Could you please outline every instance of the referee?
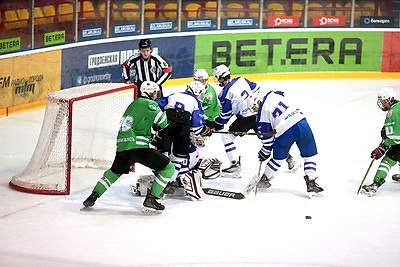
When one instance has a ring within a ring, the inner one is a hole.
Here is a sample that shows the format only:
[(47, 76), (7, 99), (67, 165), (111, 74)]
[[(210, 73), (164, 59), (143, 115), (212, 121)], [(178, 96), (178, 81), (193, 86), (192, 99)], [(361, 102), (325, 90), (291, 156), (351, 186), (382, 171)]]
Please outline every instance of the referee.
[(141, 39), (139, 43), (139, 53), (135, 53), (125, 61), (122, 65), (122, 74), (124, 79), (127, 84), (131, 84), (132, 82), (130, 78), (132, 74), (135, 78), (133, 83), (135, 83), (138, 89), (144, 81), (152, 81), (158, 84), (161, 90), (161, 94), (163, 95), (162, 89), (161, 85), (171, 77), (172, 71), (167, 62), (160, 56), (156, 53), (152, 53), (152, 47), (150, 39)]

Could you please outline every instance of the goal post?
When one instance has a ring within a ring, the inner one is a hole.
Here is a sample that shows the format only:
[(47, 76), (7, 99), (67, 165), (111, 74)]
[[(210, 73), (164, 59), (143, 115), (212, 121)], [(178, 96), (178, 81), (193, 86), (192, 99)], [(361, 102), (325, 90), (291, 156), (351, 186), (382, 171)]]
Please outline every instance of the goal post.
[(79, 179), (79, 177), (71, 177), (71, 170), (75, 168), (85, 168), (106, 169), (110, 168), (116, 152), (116, 137), (118, 132), (120, 120), (126, 108), (138, 95), (136, 85), (119, 83), (98, 83), (80, 86), (49, 93), (46, 99), (46, 107), (41, 130), (34, 152), (29, 163), (22, 172), (12, 177), (9, 185), (14, 189), (25, 192), (43, 194), (66, 195), (70, 194), (71, 186), (71, 179)]

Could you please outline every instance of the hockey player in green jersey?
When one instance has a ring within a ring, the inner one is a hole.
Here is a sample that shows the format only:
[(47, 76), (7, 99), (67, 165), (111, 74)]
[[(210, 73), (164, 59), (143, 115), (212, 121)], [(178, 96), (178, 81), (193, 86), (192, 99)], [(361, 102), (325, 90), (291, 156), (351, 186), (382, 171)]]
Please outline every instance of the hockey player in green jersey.
[(155, 82), (147, 81), (141, 84), (140, 90), (141, 96), (133, 101), (127, 108), (120, 122), (120, 127), (117, 138), (117, 149), (115, 158), (111, 168), (104, 172), (103, 176), (95, 186), (91, 195), (82, 203), (86, 207), (92, 207), (97, 199), (104, 194), (107, 189), (123, 174), (129, 173), (130, 166), (136, 162), (159, 172), (146, 197), (143, 204), (142, 212), (154, 212), (161, 213), (165, 207), (156, 201), (159, 195), (160, 195), (172, 176), (175, 170), (174, 166), (165, 155), (154, 149), (149, 147), (152, 137), (151, 128), (156, 127), (162, 129), (168, 126), (168, 120), (165, 113), (159, 107), (156, 101), (161, 97), (161, 90)]
[(215, 118), (219, 116), (221, 107), (215, 90), (212, 86), (208, 84), (208, 72), (204, 69), (197, 69), (195, 73), (194, 74), (194, 80), (200, 82), (204, 85), (206, 90), (204, 98), (202, 104), (204, 111), (206, 125), (211, 128), (214, 128), (215, 120)]
[(384, 126), (381, 132), (382, 141), (377, 148), (372, 151), (371, 158), (377, 159), (382, 158), (378, 169), (374, 177), (372, 184), (363, 186), (361, 192), (369, 196), (371, 196), (375, 194), (380, 186), (385, 183), (385, 180), (390, 170), (396, 163), (400, 161), (400, 105), (396, 99), (394, 90), (390, 87), (384, 87), (379, 91), (377, 103), (380, 109), (386, 112), (386, 117)]

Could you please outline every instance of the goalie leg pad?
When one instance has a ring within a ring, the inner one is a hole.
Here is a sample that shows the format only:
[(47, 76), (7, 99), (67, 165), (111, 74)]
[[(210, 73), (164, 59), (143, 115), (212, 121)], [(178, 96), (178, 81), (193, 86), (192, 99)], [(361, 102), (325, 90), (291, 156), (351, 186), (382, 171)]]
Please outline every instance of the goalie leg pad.
[(193, 170), (180, 177), (186, 194), (193, 200), (197, 200), (205, 196), (205, 194), (203, 190), (202, 189), (201, 179), (202, 173), (198, 170)]
[(148, 188), (150, 191), (151, 189), (152, 183), (155, 179), (156, 178), (155, 175), (151, 174), (153, 175), (141, 175), (138, 179), (137, 183), (133, 185), (132, 183), (131, 187), (132, 193), (135, 195), (142, 196), (146, 196)]

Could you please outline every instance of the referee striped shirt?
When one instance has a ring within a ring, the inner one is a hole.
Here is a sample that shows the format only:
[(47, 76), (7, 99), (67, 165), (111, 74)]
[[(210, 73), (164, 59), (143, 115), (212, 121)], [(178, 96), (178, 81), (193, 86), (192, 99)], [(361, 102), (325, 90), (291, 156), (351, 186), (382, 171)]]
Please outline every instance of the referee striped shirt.
[(140, 53), (135, 53), (122, 64), (122, 74), (125, 81), (129, 81), (131, 76), (135, 75), (134, 83), (138, 85), (138, 88), (145, 81), (152, 81), (156, 83), (160, 86), (171, 77), (172, 71), (167, 62), (156, 53), (151, 53), (151, 55), (146, 61), (141, 57)]

